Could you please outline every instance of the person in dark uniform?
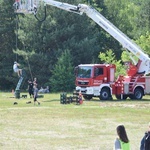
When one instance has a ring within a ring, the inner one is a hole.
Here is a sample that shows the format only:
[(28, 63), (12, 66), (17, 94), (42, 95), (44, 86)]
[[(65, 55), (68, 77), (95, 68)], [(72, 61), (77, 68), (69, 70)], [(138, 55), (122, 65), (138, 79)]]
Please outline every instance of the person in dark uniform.
[(150, 150), (150, 123), (149, 121), (148, 129), (145, 133), (145, 134), (141, 141), (140, 150)]
[(33, 90), (34, 92), (33, 85), (34, 85), (32, 81), (30, 80), (28, 80), (28, 92), (30, 96), (31, 99), (34, 95)]

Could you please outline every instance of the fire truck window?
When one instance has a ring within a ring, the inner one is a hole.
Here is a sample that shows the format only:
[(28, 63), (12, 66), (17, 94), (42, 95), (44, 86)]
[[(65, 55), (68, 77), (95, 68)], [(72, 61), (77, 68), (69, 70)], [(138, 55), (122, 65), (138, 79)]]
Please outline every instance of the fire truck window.
[(96, 76), (103, 75), (104, 70), (102, 69), (104, 68), (97, 68), (96, 71)]
[(77, 76), (81, 78), (90, 78), (91, 76), (91, 72), (92, 68), (90, 67), (86, 67), (88, 66), (84, 67), (79, 67), (78, 70), (78, 75)]

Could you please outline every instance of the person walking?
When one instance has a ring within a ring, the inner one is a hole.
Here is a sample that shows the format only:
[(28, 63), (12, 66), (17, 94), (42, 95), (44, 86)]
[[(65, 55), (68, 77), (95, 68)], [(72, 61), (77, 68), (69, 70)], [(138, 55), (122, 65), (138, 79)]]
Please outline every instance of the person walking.
[(119, 125), (116, 129), (118, 137), (116, 139), (114, 145), (114, 150), (130, 150), (130, 143), (125, 129), (124, 125)]
[(140, 150), (150, 150), (150, 123), (149, 121), (148, 129), (145, 133), (144, 137), (142, 138), (140, 146)]
[(37, 101), (38, 105), (40, 105), (40, 103), (37, 99), (38, 95), (38, 89), (36, 83), (34, 86), (34, 106)]

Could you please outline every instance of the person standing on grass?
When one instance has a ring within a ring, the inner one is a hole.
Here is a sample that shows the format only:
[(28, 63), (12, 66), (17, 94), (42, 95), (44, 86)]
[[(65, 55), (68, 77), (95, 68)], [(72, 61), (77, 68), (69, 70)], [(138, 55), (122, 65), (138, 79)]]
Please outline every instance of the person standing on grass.
[(116, 139), (114, 145), (114, 150), (130, 150), (130, 144), (126, 131), (124, 126), (123, 125), (119, 125), (116, 129), (118, 137)]
[(78, 101), (79, 99), (79, 104), (82, 104), (83, 103), (82, 94), (83, 93), (79, 92)]
[(149, 124), (148, 131), (146, 131), (144, 136), (141, 141), (140, 150), (150, 150), (150, 121)]
[(33, 82), (30, 80), (28, 80), (28, 92), (30, 96), (31, 99), (34, 94), (33, 93)]
[(37, 85), (37, 78), (34, 78), (33, 83), (35, 85)]
[(38, 89), (36, 83), (34, 86), (34, 106), (37, 101), (38, 105), (40, 105), (40, 103), (37, 99), (38, 95)]

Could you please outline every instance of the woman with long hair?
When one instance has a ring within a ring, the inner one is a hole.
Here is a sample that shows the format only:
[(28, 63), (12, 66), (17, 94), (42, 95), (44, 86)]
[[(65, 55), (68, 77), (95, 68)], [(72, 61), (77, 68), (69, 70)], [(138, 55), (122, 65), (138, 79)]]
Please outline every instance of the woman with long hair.
[(126, 131), (124, 126), (123, 125), (119, 125), (116, 129), (118, 137), (119, 138), (116, 138), (114, 145), (114, 150), (130, 150), (130, 144)]

